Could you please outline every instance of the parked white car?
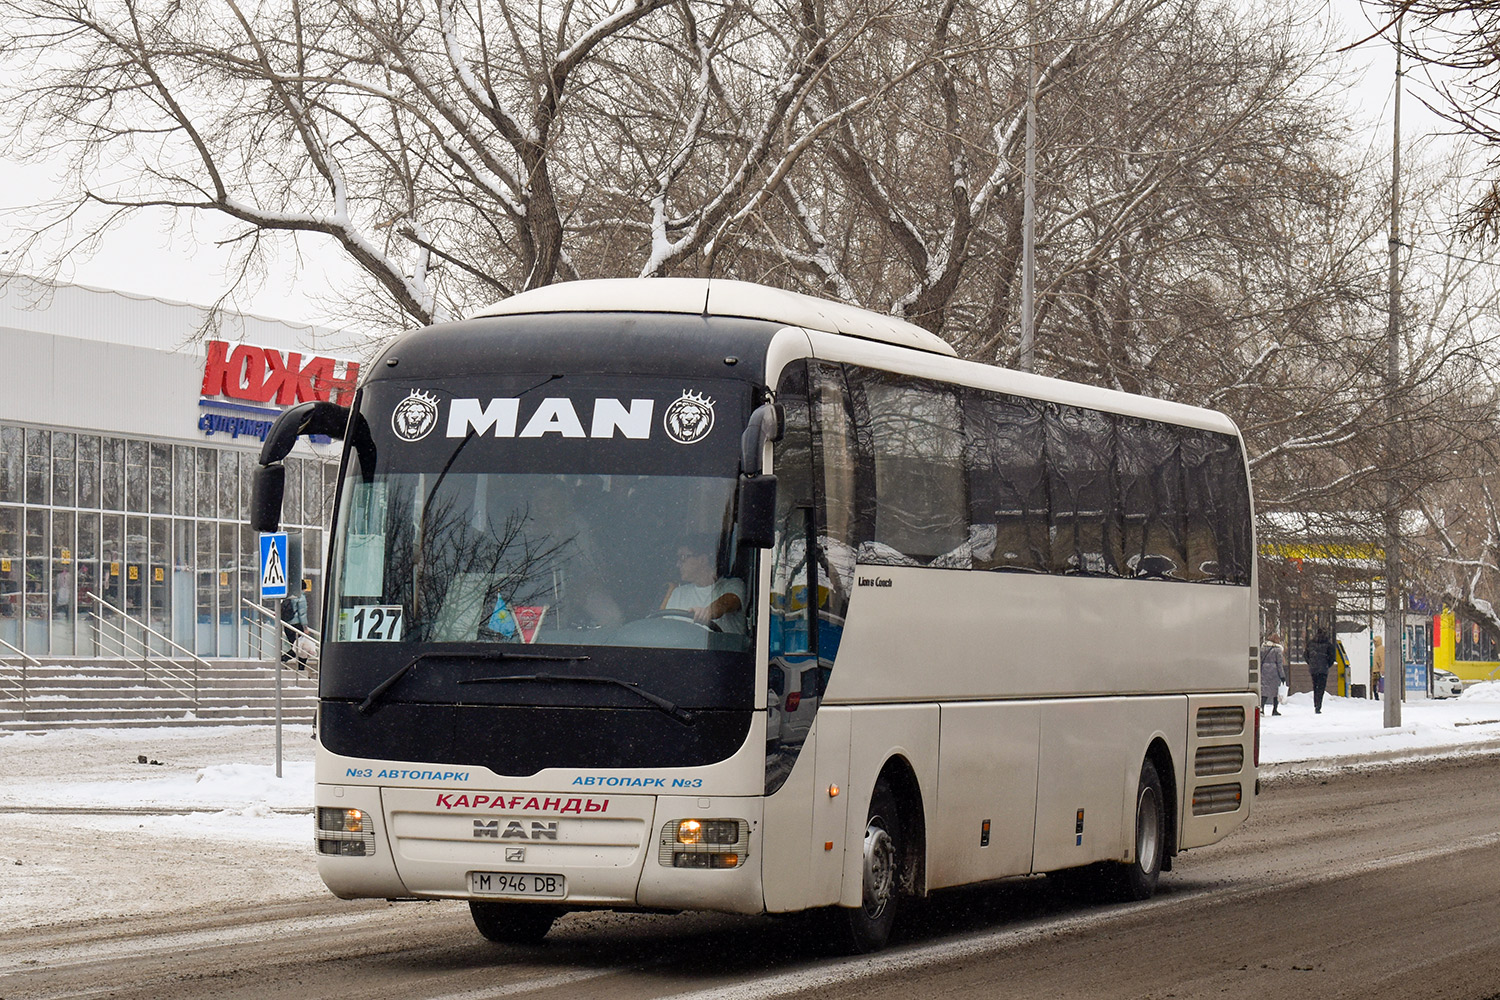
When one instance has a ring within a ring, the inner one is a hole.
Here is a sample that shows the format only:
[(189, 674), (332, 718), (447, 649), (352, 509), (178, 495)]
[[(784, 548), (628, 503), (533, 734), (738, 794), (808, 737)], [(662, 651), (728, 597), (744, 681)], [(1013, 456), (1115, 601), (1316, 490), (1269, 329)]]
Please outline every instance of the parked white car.
[(1463, 691), (1463, 682), (1455, 673), (1446, 670), (1434, 668), (1433, 673), (1433, 698), (1440, 698), (1459, 697)]

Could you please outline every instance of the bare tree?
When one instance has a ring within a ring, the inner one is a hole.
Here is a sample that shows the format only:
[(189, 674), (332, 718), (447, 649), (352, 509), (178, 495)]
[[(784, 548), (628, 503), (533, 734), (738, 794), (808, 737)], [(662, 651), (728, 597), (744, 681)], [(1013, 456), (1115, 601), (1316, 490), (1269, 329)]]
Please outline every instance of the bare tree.
[(1399, 23), (1402, 54), (1437, 72), (1429, 77), (1437, 97), (1427, 105), (1491, 152), (1487, 177), (1468, 198), (1466, 231), (1472, 236), (1492, 240), (1500, 239), (1500, 177), (1495, 176), (1500, 165), (1500, 60), (1495, 59), (1500, 40), (1500, 17), (1490, 0), (1365, 0), (1374, 12), (1379, 34), (1395, 35)]
[(599, 193), (622, 193), (633, 225), (646, 221), (650, 255), (640, 273), (660, 274), (712, 246), (765, 196), (765, 177), (787, 169), (807, 146), (800, 107), (825, 66), (876, 11), (842, 10), (837, 21), (811, 0), (781, 6), (653, 0), (574, 2), (536, 6), (443, 0), (412, 4), (322, 0), (245, 8), (230, 0), (155, 5), (128, 0), (96, 7), (44, 0), (11, 0), (0, 46), (20, 84), (8, 98), (10, 149), (73, 165), (74, 211), (36, 230), (47, 233), (100, 205), (114, 215), (149, 207), (217, 213), (240, 222), (247, 268), (264, 233), (312, 232), (336, 241), (408, 323), (448, 318), (475, 302), (599, 270), (574, 261), (594, 234), (617, 229)]
[(1038, 366), (1046, 373), (1227, 410), (1244, 428), (1262, 510), (1361, 511), (1392, 477), (1412, 496), (1453, 476), (1452, 453), (1490, 428), (1486, 283), (1480, 274), (1422, 267), (1408, 294), (1407, 457), (1391, 469), (1371, 444), (1383, 426), (1380, 170), (1348, 154), (1330, 66), (1285, 9), (1248, 11), (1199, 0), (1059, 0), (1029, 23), (1018, 0), (556, 0), (525, 6), (509, 0), (309, 0), (248, 7), (236, 0), (119, 0), (83, 5), (56, 0), (0, 0), (0, 68), (8, 85), (0, 125), (10, 151), (70, 164), (73, 199), (58, 216), (36, 219), (14, 250), (37, 257), (59, 231), (92, 240), (112, 218), (151, 207), (230, 218), (239, 226), (236, 283), (252, 279), (267, 241), (290, 232), (332, 241), (359, 266), (370, 287), (349, 290), (349, 315), (375, 330), (457, 317), (483, 302), (572, 277), (691, 274), (745, 278), (825, 294), (905, 317), (951, 340), (965, 357), (1006, 364), (1017, 350), (1023, 106), (1030, 42), (1039, 56)]

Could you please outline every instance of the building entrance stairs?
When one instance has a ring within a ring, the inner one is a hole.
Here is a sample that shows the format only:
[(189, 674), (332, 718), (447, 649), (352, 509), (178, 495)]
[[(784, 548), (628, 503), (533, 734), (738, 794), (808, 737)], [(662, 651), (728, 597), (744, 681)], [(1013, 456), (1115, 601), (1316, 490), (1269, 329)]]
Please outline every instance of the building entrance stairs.
[[(154, 660), (145, 667), (140, 660), (67, 658), (42, 658), (32, 664), (0, 658), (0, 732), (88, 728), (273, 724), (275, 717), (277, 664), (260, 660), (210, 660), (200, 663)], [(311, 724), (317, 705), (317, 672), (304, 672), (282, 665), (282, 720), (289, 724)]]

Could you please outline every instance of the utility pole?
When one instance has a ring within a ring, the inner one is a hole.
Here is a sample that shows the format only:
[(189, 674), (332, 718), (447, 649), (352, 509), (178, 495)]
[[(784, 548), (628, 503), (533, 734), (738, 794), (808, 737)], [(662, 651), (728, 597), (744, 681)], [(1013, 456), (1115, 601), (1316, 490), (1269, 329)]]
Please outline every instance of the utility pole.
[(1399, 240), (1402, 65), (1401, 40), (1402, 20), (1398, 17), (1396, 25), (1396, 62), (1390, 215), (1387, 342), (1385, 463), (1387, 468), (1384, 519), (1385, 585), (1384, 629), (1385, 660), (1384, 728), (1395, 728), (1401, 726), (1401, 704), (1405, 683), (1404, 628), (1400, 525), (1399, 492), (1395, 474), (1400, 447), (1398, 392), (1400, 377), (1400, 329)]
[(1019, 369), (1031, 373), (1035, 368), (1034, 290), (1035, 190), (1036, 103), (1038, 80), (1036, 47), (1035, 0), (1027, 0), (1028, 60), (1028, 85), (1025, 112), (1025, 155), (1023, 185), (1023, 224), (1021, 334)]

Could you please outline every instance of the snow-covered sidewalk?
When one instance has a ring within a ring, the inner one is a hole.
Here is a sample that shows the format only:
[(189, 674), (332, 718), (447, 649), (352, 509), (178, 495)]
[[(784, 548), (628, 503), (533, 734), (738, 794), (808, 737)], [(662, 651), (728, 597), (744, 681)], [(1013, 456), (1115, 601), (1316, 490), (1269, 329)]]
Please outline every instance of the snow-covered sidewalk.
[(317, 873), (312, 844), (313, 743), (309, 726), (284, 728), (282, 777), (275, 774), (275, 733), (272, 727), (204, 727), (82, 730), (0, 736), (0, 758), (5, 761), (5, 778), (0, 783), (0, 931), (85, 920), (122, 919), (198, 910), (207, 912), (241, 905), (328, 898)]
[(261, 726), (73, 730), (0, 735), (0, 759), (6, 760), (6, 780), (0, 784), (0, 811), (44, 810), (226, 813), (264, 817), (294, 811), (310, 815), (313, 779), (313, 740), (308, 726), (287, 726), (283, 728), (282, 776), (275, 775), (275, 728)]
[(1281, 706), (1281, 716), (1266, 715), (1262, 718), (1260, 759), (1262, 766), (1300, 763), (1349, 765), (1372, 764), (1401, 757), (1479, 749), (1500, 742), (1500, 683), (1490, 682), (1469, 687), (1459, 699), (1414, 699), (1403, 703), (1400, 727), (1385, 729), (1382, 701), (1325, 696), (1322, 714), (1314, 713), (1311, 693), (1298, 693)]
[[(284, 728), (282, 777), (275, 776), (274, 731), (270, 726), (68, 731), (0, 736), (5, 778), (0, 784), (0, 931), (78, 920), (115, 918), (327, 897), (317, 873), (312, 843), (313, 742), (308, 727)], [(1500, 682), (1475, 686), (1457, 700), (1413, 700), (1403, 705), (1403, 726), (1386, 730), (1381, 702), (1328, 697), (1322, 714), (1314, 714), (1309, 693), (1293, 696), (1280, 715), (1263, 718), (1260, 749), (1263, 774), (1328, 766), (1365, 766), (1406, 756), (1500, 748)]]

